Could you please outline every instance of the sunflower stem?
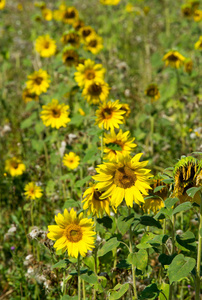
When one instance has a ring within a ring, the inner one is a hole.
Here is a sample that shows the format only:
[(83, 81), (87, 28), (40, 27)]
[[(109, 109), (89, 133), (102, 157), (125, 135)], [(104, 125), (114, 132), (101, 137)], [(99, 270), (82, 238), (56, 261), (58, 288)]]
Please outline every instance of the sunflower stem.
[(83, 298), (81, 299), (85, 300), (86, 298), (85, 284), (85, 282), (82, 278), (82, 286), (83, 294)]
[(103, 126), (102, 127), (101, 140), (101, 161), (103, 161), (104, 145), (104, 143), (103, 139), (104, 135)]
[[(172, 226), (172, 237), (171, 235), (172, 241), (172, 248), (171, 255), (173, 255), (175, 250), (175, 217), (173, 214), (172, 218), (172, 222), (171, 220)], [(170, 284), (169, 287), (169, 300), (172, 300), (173, 298), (173, 284)]]
[(81, 300), (81, 284), (80, 269), (80, 254), (78, 254), (78, 300)]
[(198, 244), (197, 261), (196, 276), (195, 293), (195, 300), (200, 300), (200, 275), (201, 261), (202, 243), (202, 192), (201, 195), (200, 211), (199, 220), (199, 227), (198, 240)]
[[(134, 296), (134, 300), (137, 300), (138, 299), (137, 295), (136, 286), (135, 269), (135, 267), (133, 263), (132, 265), (132, 272), (133, 288)], [(133, 237), (132, 226), (130, 226), (129, 233), (130, 238), (129, 243), (130, 254), (131, 253), (133, 253), (132, 245), (133, 243)], [(128, 212), (129, 216), (131, 214), (131, 210), (129, 207)]]

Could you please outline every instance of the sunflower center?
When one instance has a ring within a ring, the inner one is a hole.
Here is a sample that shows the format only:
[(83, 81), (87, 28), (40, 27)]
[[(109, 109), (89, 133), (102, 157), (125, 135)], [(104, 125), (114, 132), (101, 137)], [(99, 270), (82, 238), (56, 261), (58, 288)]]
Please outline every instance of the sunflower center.
[(49, 49), (50, 45), (50, 44), (47, 40), (44, 44), (44, 48), (47, 49)]
[(170, 61), (177, 62), (179, 59), (176, 55), (172, 54), (168, 57), (169, 62)]
[(90, 29), (84, 29), (82, 33), (84, 37), (86, 37), (90, 35), (91, 31)]
[(73, 164), (71, 163), (74, 163), (73, 159), (71, 159), (70, 158), (69, 163)]
[(155, 96), (157, 93), (157, 89), (155, 88), (150, 88), (147, 92), (148, 96)]
[(82, 231), (80, 226), (75, 224), (70, 224), (70, 226), (69, 224), (65, 230), (65, 235), (69, 241), (74, 243), (79, 242), (82, 238)]
[(36, 77), (35, 79), (35, 83), (38, 85), (40, 85), (42, 83), (43, 79), (42, 77)]
[(99, 84), (93, 83), (94, 84), (90, 85), (89, 89), (89, 93), (94, 96), (99, 96), (101, 94), (102, 90), (102, 88)]
[(16, 169), (18, 168), (18, 163), (14, 161), (13, 163), (12, 161), (12, 166), (15, 170)]
[(135, 175), (133, 170), (126, 166), (121, 168), (120, 168), (116, 170), (114, 178), (114, 183), (119, 187), (126, 189), (132, 187), (135, 183), (136, 179), (136, 175)]
[(94, 70), (86, 70), (85, 75), (88, 80), (91, 80), (95, 78), (95, 74)]
[(97, 40), (93, 39), (95, 40), (92, 40), (89, 42), (89, 46), (92, 47), (96, 47), (97, 45)]
[(95, 192), (94, 190), (94, 199), (97, 201), (103, 201), (106, 199), (100, 199), (100, 197), (102, 194), (103, 193), (96, 190)]
[(67, 12), (69, 11), (67, 11), (64, 16), (65, 19), (71, 19), (75, 17), (75, 12), (73, 11)]
[(55, 118), (59, 118), (61, 114), (61, 111), (59, 109), (55, 108), (53, 109), (52, 110), (52, 116)]
[(110, 119), (112, 116), (112, 110), (109, 108), (105, 108), (102, 112), (102, 118), (105, 119)]

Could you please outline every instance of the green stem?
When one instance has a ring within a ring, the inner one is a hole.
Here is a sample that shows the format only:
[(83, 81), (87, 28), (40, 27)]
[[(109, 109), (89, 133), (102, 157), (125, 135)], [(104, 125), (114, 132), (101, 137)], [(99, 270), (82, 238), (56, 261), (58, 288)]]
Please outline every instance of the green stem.
[(78, 254), (78, 300), (81, 300), (81, 284), (80, 269), (80, 254)]
[[(172, 222), (171, 220), (172, 226), (172, 234), (171, 232), (172, 236), (171, 234), (172, 240), (172, 248), (171, 255), (173, 255), (175, 251), (175, 217), (173, 214), (172, 218)], [(172, 300), (173, 298), (173, 284), (170, 284), (169, 287), (169, 300)]]
[(83, 294), (83, 298), (81, 299), (85, 300), (86, 298), (85, 284), (85, 282), (86, 281), (82, 280), (82, 286)]
[(195, 295), (195, 300), (200, 300), (200, 275), (201, 261), (202, 243), (202, 235), (201, 237), (202, 231), (202, 192), (201, 195), (200, 211), (199, 222), (199, 228), (198, 245), (197, 260), (196, 277)]
[(103, 161), (104, 145), (104, 135), (103, 128), (102, 126), (101, 140), (101, 161)]
[[(94, 259), (95, 263), (95, 266), (94, 271), (97, 276), (97, 245), (95, 245), (95, 250), (94, 251), (95, 255)], [(96, 230), (96, 214), (94, 217), (95, 230), (97, 235), (100, 233)], [(96, 300), (96, 290), (94, 286), (93, 293), (93, 299)]]
[[(136, 288), (136, 284), (135, 271), (135, 267), (132, 263), (132, 272), (133, 288), (134, 296), (134, 300), (138, 300)], [(129, 244), (130, 253), (133, 253), (132, 245), (133, 243), (133, 235), (131, 226), (130, 225), (129, 234), (130, 237)], [(129, 215), (130, 215), (131, 212), (130, 207), (128, 211)]]
[(33, 200), (31, 200), (31, 208), (30, 212), (31, 216), (31, 225), (33, 228), (34, 224), (33, 211)]

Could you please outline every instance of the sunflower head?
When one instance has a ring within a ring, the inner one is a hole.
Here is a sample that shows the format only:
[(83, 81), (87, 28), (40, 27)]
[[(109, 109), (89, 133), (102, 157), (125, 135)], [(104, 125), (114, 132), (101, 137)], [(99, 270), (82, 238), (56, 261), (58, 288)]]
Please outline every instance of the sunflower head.
[(71, 32), (63, 34), (62, 40), (61, 38), (63, 44), (65, 45), (69, 45), (68, 44), (72, 46), (73, 47), (78, 48), (80, 44), (80, 37), (78, 33), (76, 32)]
[(35, 94), (31, 93), (29, 89), (25, 88), (23, 91), (22, 95), (22, 99), (23, 99), (25, 103), (32, 101), (32, 100), (37, 101), (39, 100), (39, 97)]
[(27, 88), (30, 92), (31, 93), (38, 95), (39, 95), (44, 92), (46, 92), (49, 86), (50, 81), (48, 73), (44, 70), (40, 69), (41, 70), (36, 71), (30, 75), (28, 77), (28, 81), (26, 82)]
[(94, 235), (96, 234), (93, 230), (94, 224), (92, 220), (93, 219), (83, 218), (83, 213), (80, 213), (77, 217), (77, 212), (72, 208), (70, 212), (65, 209), (63, 214), (58, 214), (55, 218), (57, 225), (52, 225), (48, 226), (49, 232), (47, 235), (48, 238), (55, 241), (54, 247), (57, 250), (62, 250), (63, 254), (67, 249), (68, 255), (77, 258), (79, 254), (84, 257), (85, 257), (88, 251), (94, 248), (95, 239)]
[(48, 35), (44, 35), (46, 36), (39, 36), (36, 41), (35, 44), (35, 50), (39, 53), (41, 57), (49, 57), (54, 55), (56, 51), (56, 42)]
[(74, 7), (66, 7), (66, 9), (65, 7), (63, 11), (62, 9), (62, 20), (64, 23), (71, 24), (76, 23), (74, 22), (78, 19), (79, 15), (79, 14), (76, 8)]
[(6, 0), (0, 0), (0, 10), (3, 10), (6, 4)]
[(195, 49), (198, 50), (202, 50), (202, 37), (201, 35), (199, 39), (195, 44)]
[(184, 64), (184, 71), (189, 74), (191, 74), (193, 69), (193, 61), (191, 59), (187, 59)]
[(152, 103), (153, 102), (159, 99), (160, 98), (160, 94), (158, 86), (155, 84), (150, 84), (145, 91), (145, 95), (151, 98)]
[(193, 13), (193, 11), (191, 5), (187, 4), (186, 4), (182, 6), (181, 9), (182, 15), (187, 18), (191, 18)]
[(90, 26), (82, 26), (79, 31), (80, 34), (83, 42), (85, 41), (87, 37), (89, 37), (95, 33), (94, 29)]
[(121, 110), (125, 111), (124, 118), (126, 119), (130, 116), (131, 110), (129, 104), (125, 103), (121, 103)]
[(189, 197), (186, 192), (189, 188), (199, 186), (201, 181), (200, 181), (202, 166), (202, 162), (197, 160), (196, 158), (189, 156), (191, 157), (185, 157), (180, 160), (175, 166), (174, 171), (175, 186), (174, 187), (174, 195), (179, 198), (180, 202), (184, 202), (188, 201), (195, 202), (199, 204), (200, 204), (200, 192), (197, 192), (194, 197), (194, 198)]
[(82, 94), (85, 99), (91, 104), (100, 104), (98, 103), (103, 102), (107, 99), (109, 92), (109, 87), (107, 83), (103, 80), (99, 78), (96, 79), (91, 81), (87, 82), (83, 90)]
[(64, 166), (68, 167), (69, 169), (73, 169), (72, 170), (77, 168), (79, 164), (80, 160), (80, 157), (75, 154), (74, 152), (70, 152), (69, 154), (65, 154), (65, 156), (63, 158), (63, 162)]
[(73, 49), (67, 49), (65, 50), (64, 50), (62, 58), (63, 59), (63, 63), (67, 66), (70, 67), (79, 65), (78, 64), (79, 60), (79, 56), (77, 52)]
[(47, 21), (51, 21), (53, 16), (53, 14), (51, 10), (46, 8), (43, 8), (42, 10), (42, 14), (43, 18)]
[(42, 188), (39, 186), (35, 184), (37, 183), (33, 182), (31, 182), (27, 184), (24, 189), (25, 191), (25, 193), (24, 193), (27, 199), (29, 199), (33, 200), (41, 198), (43, 193), (42, 192)]
[(79, 31), (83, 26), (84, 28), (85, 24), (83, 20), (79, 19), (77, 20), (73, 23), (73, 28), (77, 31)]
[(118, 5), (121, 0), (100, 0), (100, 3), (104, 5)]
[(95, 33), (89, 36), (85, 39), (85, 46), (86, 50), (87, 50), (94, 54), (97, 54), (103, 49), (104, 45), (103, 47), (103, 42), (102, 38)]
[(170, 51), (166, 54), (164, 55), (163, 60), (163, 62), (164, 60), (167, 67), (168, 65), (174, 68), (179, 68), (182, 64), (183, 66), (184, 60), (185, 62), (185, 57), (181, 55), (178, 51), (172, 50)]
[(13, 177), (22, 175), (23, 173), (26, 169), (25, 165), (23, 163), (20, 159), (16, 157), (12, 157), (12, 158), (6, 160), (5, 165), (5, 171), (7, 172)]
[(197, 9), (197, 10), (194, 11), (193, 17), (195, 22), (198, 22), (202, 21), (202, 10)]

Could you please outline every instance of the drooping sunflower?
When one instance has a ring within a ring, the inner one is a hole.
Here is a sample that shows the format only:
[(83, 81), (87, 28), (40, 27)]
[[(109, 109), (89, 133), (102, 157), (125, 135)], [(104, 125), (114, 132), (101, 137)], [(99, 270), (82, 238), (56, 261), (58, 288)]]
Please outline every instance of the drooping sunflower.
[(121, 0), (100, 0), (100, 3), (104, 5), (118, 5)]
[(5, 164), (5, 168), (6, 172), (8, 172), (12, 177), (22, 175), (23, 173), (26, 169), (25, 165), (23, 163), (20, 159), (16, 157), (12, 157), (12, 158), (6, 160)]
[(149, 185), (149, 179), (153, 175), (149, 174), (150, 170), (143, 168), (147, 165), (148, 161), (138, 162), (143, 153), (139, 153), (132, 158), (129, 156), (120, 158), (118, 162), (103, 163), (96, 168), (98, 174), (91, 177), (98, 182), (95, 187), (100, 191), (105, 192), (99, 197), (102, 199), (107, 197), (111, 197), (111, 205), (117, 208), (122, 202), (125, 199), (127, 206), (132, 207), (133, 205), (133, 201), (138, 204), (145, 201), (143, 196), (148, 195), (147, 190), (152, 188)]
[(64, 166), (68, 167), (69, 169), (73, 169), (72, 170), (77, 168), (79, 164), (80, 160), (80, 157), (73, 152), (68, 153), (70, 154), (65, 154), (65, 156), (63, 158), (63, 162)]
[(61, 127), (66, 127), (67, 123), (71, 122), (70, 121), (69, 114), (68, 109), (69, 111), (69, 106), (64, 104), (59, 104), (57, 99), (52, 99), (52, 102), (42, 106), (41, 117), (42, 120), (45, 126), (52, 126), (50, 127), (59, 129)]
[(95, 239), (94, 235), (96, 234), (93, 230), (94, 224), (92, 220), (93, 219), (83, 218), (83, 213), (81, 213), (77, 217), (77, 212), (72, 208), (69, 213), (66, 208), (63, 215), (59, 213), (56, 217), (55, 215), (55, 220), (58, 225), (52, 225), (48, 226), (49, 232), (47, 235), (48, 238), (55, 241), (54, 247), (57, 250), (62, 250), (63, 254), (67, 249), (68, 255), (77, 258), (79, 254), (84, 257), (85, 257), (88, 251), (94, 248)]
[(32, 100), (37, 101), (39, 100), (39, 98), (36, 94), (30, 93), (30, 90), (26, 88), (23, 90), (22, 97), (25, 103), (32, 101)]
[(183, 66), (184, 60), (185, 62), (185, 57), (178, 52), (179, 51), (172, 50), (170, 51), (166, 54), (164, 55), (163, 60), (163, 62), (164, 60), (167, 67), (168, 65), (174, 68), (179, 68), (182, 64)]
[(55, 40), (54, 40), (48, 35), (43, 35), (45, 36), (40, 36), (36, 39), (35, 46), (35, 50), (39, 53), (41, 57), (50, 57), (54, 55), (56, 51), (56, 44)]
[(64, 50), (62, 58), (63, 59), (63, 63), (67, 66), (69, 67), (76, 66), (78, 65), (79, 61), (79, 56), (77, 52), (73, 49), (67, 49), (65, 50)]
[(88, 210), (87, 213), (89, 215), (96, 215), (98, 218), (103, 216), (104, 213), (110, 214), (110, 210), (109, 205), (110, 205), (110, 201), (109, 197), (102, 199), (99, 197), (104, 193), (99, 191), (98, 190), (94, 184), (85, 191), (83, 195), (83, 202), (82, 200), (84, 210)]
[(6, 2), (5, 0), (0, 0), (0, 10), (3, 10), (5, 6)]
[(86, 50), (87, 50), (94, 54), (98, 54), (103, 48), (104, 47), (103, 44), (103, 39), (95, 33), (91, 35), (85, 39), (85, 46)]
[(121, 129), (117, 134), (116, 134), (113, 129), (109, 134), (105, 133), (104, 134), (104, 153), (106, 153), (106, 154), (103, 159), (107, 159), (110, 161), (116, 161), (118, 162), (120, 157), (129, 155), (130, 153), (137, 145), (132, 142), (136, 139), (130, 137), (130, 132), (128, 131), (127, 130), (124, 134)]
[(200, 50), (202, 50), (202, 37), (201, 35), (199, 39), (195, 44), (195, 49)]
[(98, 103), (103, 102), (107, 99), (109, 92), (109, 87), (107, 83), (103, 80), (99, 78), (96, 79), (86, 84), (85, 85), (82, 94), (85, 99), (91, 104), (100, 104)]
[(86, 38), (89, 37), (95, 33), (95, 30), (90, 26), (82, 26), (79, 31), (80, 34), (83, 42), (85, 42)]
[(193, 61), (191, 59), (187, 59), (184, 64), (184, 68), (185, 72), (188, 72), (186, 73), (190, 74), (192, 73), (193, 65)]
[(85, 84), (97, 79), (103, 79), (106, 70), (103, 68), (102, 64), (97, 64), (93, 61), (89, 59), (88, 59), (84, 61), (84, 64), (80, 64), (76, 67), (77, 71), (76, 73), (75, 71), (75, 80), (78, 84), (81, 87), (85, 86)]
[(193, 16), (195, 22), (198, 22), (202, 21), (202, 10), (195, 10)]
[(155, 84), (150, 84), (145, 91), (145, 95), (149, 97), (150, 97), (152, 102), (156, 101), (160, 98), (160, 94), (158, 86)]
[(47, 8), (43, 8), (41, 12), (42, 12), (42, 14), (43, 18), (47, 21), (51, 21), (53, 17), (53, 14), (51, 10)]
[(31, 182), (27, 184), (26, 185), (24, 189), (25, 191), (24, 195), (25, 193), (26, 198), (33, 200), (41, 198), (43, 193), (42, 192), (42, 188), (39, 186), (35, 184), (37, 183), (33, 182)]
[(62, 14), (62, 21), (67, 24), (71, 24), (75, 23), (76, 19), (77, 20), (79, 16), (79, 14), (76, 8), (74, 7), (65, 7), (63, 11), (61, 8)]
[(124, 120), (123, 114), (124, 116), (125, 112), (124, 110), (121, 110), (121, 104), (119, 104), (119, 100), (117, 100), (113, 102), (111, 101), (105, 102), (101, 104), (96, 112), (96, 122), (95, 124), (99, 126), (101, 129), (103, 128), (107, 130), (111, 129), (112, 130), (115, 128), (119, 128), (119, 124), (123, 124)]
[(30, 92), (31, 93), (38, 95), (39, 95), (44, 92), (46, 92), (49, 86), (50, 81), (49, 77), (50, 77), (47, 72), (47, 71), (41, 69), (37, 71), (36, 71), (30, 75), (28, 77), (29, 80), (26, 83), (26, 85)]
[(189, 188), (194, 187), (200, 186), (201, 185), (200, 176), (202, 176), (202, 161), (200, 161), (193, 157), (189, 156), (190, 157), (185, 157), (180, 160), (175, 166), (174, 171), (174, 176), (175, 182), (174, 191), (173, 193), (175, 197), (178, 197), (181, 203), (186, 201), (195, 202), (199, 204), (200, 204), (200, 191), (199, 191), (195, 194), (194, 198), (191, 198), (186, 192)]
[(67, 33), (64, 33), (62, 37), (62, 39), (61, 39), (63, 44), (66, 45), (70, 44), (73, 47), (78, 48), (80, 44), (80, 37), (78, 33), (76, 32), (71, 32)]

